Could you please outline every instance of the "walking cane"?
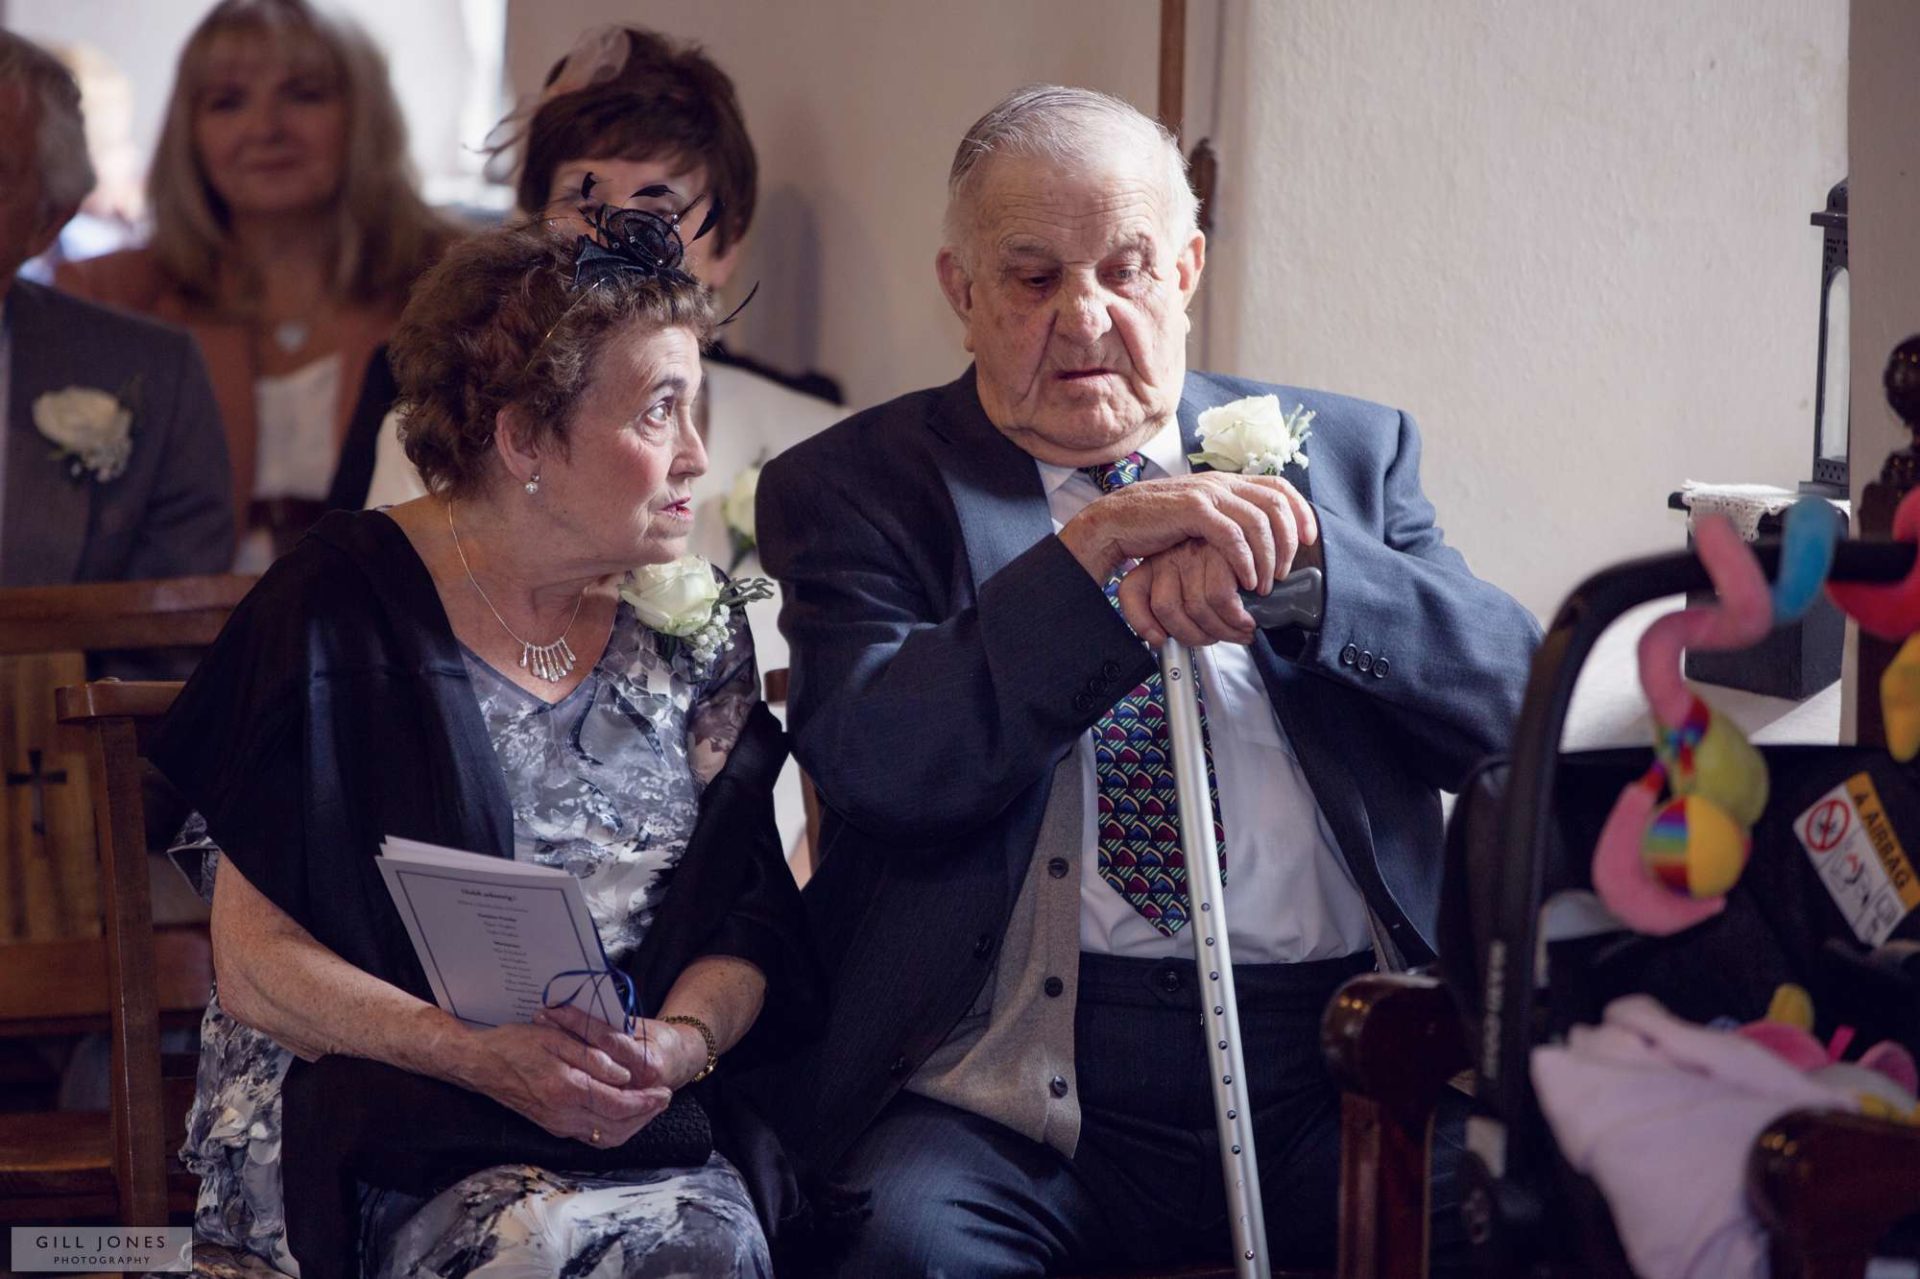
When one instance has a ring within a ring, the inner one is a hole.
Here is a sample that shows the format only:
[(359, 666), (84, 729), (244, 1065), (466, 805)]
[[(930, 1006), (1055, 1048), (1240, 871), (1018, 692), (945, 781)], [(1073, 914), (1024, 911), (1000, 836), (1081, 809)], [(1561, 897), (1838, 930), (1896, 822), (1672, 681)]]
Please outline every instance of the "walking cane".
[[(1179, 810), (1181, 841), (1189, 898), (1189, 918), (1198, 972), (1206, 977), (1202, 987), (1209, 1068), (1238, 1279), (1270, 1279), (1272, 1272), (1267, 1240), (1224, 905), (1221, 899), (1220, 856), (1214, 837), (1197, 692), (1197, 669), (1186, 646), (1169, 637), (1161, 648), (1160, 659)], [(1321, 571), (1311, 567), (1297, 570), (1265, 596), (1243, 595), (1243, 602), (1261, 628), (1318, 625), (1323, 597)]]

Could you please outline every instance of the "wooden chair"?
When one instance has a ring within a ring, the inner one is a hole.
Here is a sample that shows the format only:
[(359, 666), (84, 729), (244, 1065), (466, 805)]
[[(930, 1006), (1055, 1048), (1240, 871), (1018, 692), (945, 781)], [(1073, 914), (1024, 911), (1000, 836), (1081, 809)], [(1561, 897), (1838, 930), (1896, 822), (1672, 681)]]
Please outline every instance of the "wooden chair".
[(1756, 1212), (1771, 1231), (1772, 1273), (1779, 1279), (1860, 1279), (1879, 1241), (1897, 1221), (1920, 1210), (1920, 1129), (1837, 1113), (1793, 1112), (1770, 1125), (1757, 1141), (1748, 1163), (1747, 1189)]
[(111, 1040), (111, 1111), (0, 1114), (0, 1221), (50, 1222), (102, 1217), (128, 1226), (166, 1223), (169, 1209), (190, 1211), (197, 1187), (183, 1169), (170, 1174), (192, 1083), (170, 1088), (162, 1077), (159, 1031), (166, 1021), (197, 1020), (212, 980), (211, 950), (204, 928), (154, 931), (151, 920), (142, 788), (143, 737), (173, 703), (179, 684), (105, 681), (57, 690), (58, 721), (84, 733), (99, 847), (105, 942), (79, 940), (15, 945), (0, 966), (0, 1035), (42, 1034), (107, 1027)]
[(233, 610), (258, 579), (250, 576), (229, 574), (153, 580), (43, 587), (23, 587), (0, 590), (0, 654), (146, 649), (166, 647), (205, 647), (211, 643)]
[(1339, 1279), (1412, 1279), (1425, 1273), (1430, 1230), (1427, 1184), (1434, 1113), (1445, 1087), (1471, 1064), (1457, 1007), (1439, 980), (1406, 974), (1368, 973), (1346, 982), (1327, 1009), (1323, 1024), (1323, 1047), (1336, 1082), (1342, 1088)]
[(4, 764), (5, 804), (0, 820), (0, 942), (56, 940), (99, 936), (92, 806), (89, 802), (85, 752), (55, 725), (53, 689), (86, 681), (86, 655), (138, 650), (203, 648), (212, 642), (254, 578), (224, 575), (163, 580), (0, 590), (0, 764)]

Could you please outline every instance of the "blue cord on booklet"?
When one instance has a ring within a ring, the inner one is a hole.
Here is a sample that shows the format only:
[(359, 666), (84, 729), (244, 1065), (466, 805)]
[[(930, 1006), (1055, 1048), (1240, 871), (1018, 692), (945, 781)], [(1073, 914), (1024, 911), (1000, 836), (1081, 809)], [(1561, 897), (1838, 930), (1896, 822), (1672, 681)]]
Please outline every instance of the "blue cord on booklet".
[[(594, 1007), (604, 1007), (603, 994), (600, 988), (602, 982), (611, 982), (617, 994), (617, 1003), (624, 1013), (621, 1032), (631, 1037), (638, 1014), (638, 995), (631, 977), (622, 969), (608, 968), (567, 970), (555, 974), (544, 986), (541, 998), (543, 1008), (554, 1008), (575, 1005), (584, 991), (592, 990)], [(563, 998), (554, 999), (554, 986), (570, 979), (578, 979)]]

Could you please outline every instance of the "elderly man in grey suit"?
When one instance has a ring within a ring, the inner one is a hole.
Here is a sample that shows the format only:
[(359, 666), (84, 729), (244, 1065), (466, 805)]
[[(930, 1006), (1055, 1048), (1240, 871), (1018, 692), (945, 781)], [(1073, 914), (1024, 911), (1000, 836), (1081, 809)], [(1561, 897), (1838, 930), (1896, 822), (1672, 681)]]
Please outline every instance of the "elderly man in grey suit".
[[(829, 1033), (783, 1079), (779, 1108), (804, 1153), (874, 1201), (840, 1268), (845, 1275), (1007, 1275), (1226, 1256), (1229, 1244), (1177, 830), (1154, 648), (1168, 634), (1198, 648), (1202, 696), (1269, 1236), (1279, 1261), (1324, 1264), (1333, 1252), (1340, 1107), (1319, 1051), (1318, 1019), (1348, 975), (1430, 957), (1442, 846), (1439, 795), (1507, 738), (1538, 631), (1533, 618), (1446, 545), (1419, 483), (1419, 435), (1403, 412), (1334, 395), (1187, 371), (1182, 349), (1206, 251), (1176, 145), (1158, 126), (1115, 98), (1044, 87), (1015, 94), (974, 124), (956, 154), (939, 276), (976, 363), (961, 379), (855, 416), (767, 464), (757, 502), (762, 560), (785, 584), (795, 751), (826, 799), (821, 866), (806, 895), (834, 985)], [(1259, 631), (1237, 592), (1267, 589), (1308, 556), (1324, 569), (1324, 609), (1317, 631)], [(1215, 407), (1259, 448), (1200, 447), (1201, 413)], [(1312, 412), (1305, 466), (1272, 420)]]
[(11, 33), (0, 32), (0, 406), (4, 406), (4, 441), (0, 441), (0, 586), (65, 584), (223, 572), (232, 564), (234, 531), (225, 442), (207, 373), (188, 334), (93, 305), (14, 277), (22, 264), (47, 249), (94, 183), (81, 121), (78, 89), (69, 73), (45, 51)]

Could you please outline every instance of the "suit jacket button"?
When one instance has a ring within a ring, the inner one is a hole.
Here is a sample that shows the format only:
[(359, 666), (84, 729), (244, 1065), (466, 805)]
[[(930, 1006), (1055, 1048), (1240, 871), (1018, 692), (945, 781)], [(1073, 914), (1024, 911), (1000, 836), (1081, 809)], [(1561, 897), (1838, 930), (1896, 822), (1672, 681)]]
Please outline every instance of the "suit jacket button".
[(1043, 990), (1048, 997), (1058, 997), (1064, 992), (1064, 984), (1061, 978), (1054, 976), (1050, 976), (1043, 982)]
[(1056, 1098), (1063, 1098), (1067, 1096), (1069, 1089), (1068, 1083), (1063, 1076), (1055, 1075), (1049, 1083), (1049, 1092)]
[(911, 1069), (911, 1064), (907, 1056), (901, 1054), (893, 1063), (889, 1072), (895, 1077), (901, 1077), (907, 1075)]
[(1074, 695), (1072, 703), (1074, 710), (1082, 714), (1091, 712), (1095, 705), (1094, 697), (1083, 689)]
[(1373, 676), (1378, 679), (1386, 678), (1390, 668), (1389, 659), (1383, 655), (1375, 659), (1372, 672)]
[(1067, 859), (1060, 857), (1054, 857), (1047, 863), (1047, 869), (1050, 876), (1056, 879), (1065, 878), (1070, 868)]
[(1110, 682), (1118, 678), (1119, 668), (1117, 663), (1110, 659), (1102, 663), (1101, 674), (1103, 680)]
[(1181, 990), (1183, 983), (1180, 971), (1176, 968), (1170, 966), (1160, 970), (1157, 976), (1162, 989), (1169, 994), (1176, 994)]
[(1359, 656), (1359, 651), (1356, 645), (1350, 643), (1341, 650), (1339, 657), (1340, 662), (1345, 665), (1354, 666)]
[(973, 948), (973, 954), (978, 958), (987, 958), (993, 952), (993, 936), (989, 933), (982, 933), (977, 938)]
[(1373, 664), (1373, 655), (1368, 651), (1364, 651), (1359, 654), (1355, 664), (1358, 671), (1364, 674), (1371, 671)]

